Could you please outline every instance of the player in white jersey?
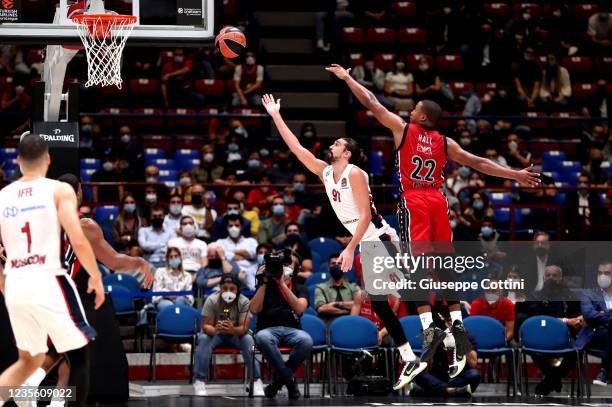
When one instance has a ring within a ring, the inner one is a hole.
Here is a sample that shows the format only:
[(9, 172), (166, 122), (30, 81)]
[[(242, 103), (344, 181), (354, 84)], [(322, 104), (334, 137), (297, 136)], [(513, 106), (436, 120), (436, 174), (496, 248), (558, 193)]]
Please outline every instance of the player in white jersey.
[[(0, 273), (0, 288), (4, 296), (20, 359), (0, 374), (0, 406), (9, 397), (9, 387), (18, 387), (37, 369), (41, 366), (47, 351), (47, 336), (51, 339), (59, 352), (75, 352), (72, 368), (83, 369), (84, 360), (80, 352), (96, 333), (88, 324), (74, 284), (66, 273), (63, 257), (61, 235), (62, 227), (73, 244), (73, 248), (90, 277), (88, 292), (96, 292), (95, 308), (99, 308), (105, 299), (101, 276), (92, 249), (81, 228), (77, 213), (75, 194), (70, 185), (45, 178), (50, 162), (47, 143), (38, 135), (30, 134), (21, 138), (17, 160), (23, 176), (0, 191), (0, 233), (6, 253), (5, 267)], [(76, 386), (77, 403), (84, 406), (86, 395), (81, 394)]]
[[(272, 118), (281, 136), (293, 154), (312, 172), (322, 180), (332, 207), (338, 218), (352, 235), (351, 241), (339, 256), (342, 270), (346, 272), (352, 267), (355, 249), (363, 241), (399, 241), (397, 234), (382, 218), (377, 212), (373, 202), (369, 187), (367, 174), (350, 162), (359, 158), (359, 148), (355, 140), (348, 138), (338, 138), (329, 148), (329, 164), (317, 158), (308, 150), (302, 146), (283, 120), (280, 114), (280, 99), (275, 101), (272, 95), (265, 94), (263, 98), (263, 105)], [(398, 346), (404, 365), (401, 375), (394, 387), (402, 388), (427, 367), (427, 363), (421, 362), (413, 352), (400, 324), (396, 317), (387, 305), (390, 314), (384, 320), (393, 322), (386, 326)], [(387, 301), (385, 296), (382, 301)]]

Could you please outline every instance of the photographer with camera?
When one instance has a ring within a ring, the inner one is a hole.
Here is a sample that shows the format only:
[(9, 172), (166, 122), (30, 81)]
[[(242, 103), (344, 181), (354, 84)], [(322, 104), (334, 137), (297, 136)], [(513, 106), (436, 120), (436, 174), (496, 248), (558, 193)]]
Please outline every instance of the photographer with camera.
[[(308, 292), (305, 286), (298, 283), (295, 277), (299, 272), (299, 267), (301, 260), (297, 254), (285, 249), (284, 251), (264, 255), (264, 264), (259, 268), (257, 276), (258, 286), (250, 305), (251, 312), (257, 315), (257, 332), (255, 336), (255, 341), (265, 357), (271, 362), (276, 371), (276, 379), (264, 389), (266, 397), (273, 399), (282, 387), (286, 385), (290, 399), (300, 398), (300, 393), (293, 375), (297, 368), (310, 354), (313, 345), (311, 336), (301, 329), (300, 317), (308, 306)], [(286, 364), (279, 350), (280, 347), (291, 347), (292, 351)]]
[[(195, 355), (195, 372), (194, 391), (197, 396), (207, 396), (205, 383), (209, 378), (209, 368), (213, 350), (217, 347), (231, 347), (240, 349), (244, 360), (247, 365), (247, 369), (250, 369), (250, 365), (247, 361), (251, 360), (254, 344), (252, 336), (248, 334), (250, 322), (249, 299), (240, 293), (240, 281), (235, 274), (225, 274), (221, 277), (220, 286), (220, 291), (209, 296), (206, 301), (202, 310), (203, 322), (203, 332), (199, 335), (197, 349)], [(254, 376), (254, 396), (263, 396), (263, 386), (261, 381), (259, 364), (255, 362), (254, 372), (248, 372)]]

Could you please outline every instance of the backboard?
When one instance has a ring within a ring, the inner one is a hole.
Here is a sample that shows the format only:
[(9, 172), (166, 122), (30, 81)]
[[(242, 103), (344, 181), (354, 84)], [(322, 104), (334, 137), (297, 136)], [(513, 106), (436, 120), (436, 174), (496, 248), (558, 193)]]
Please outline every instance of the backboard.
[[(215, 0), (105, 0), (104, 7), (105, 11), (135, 16), (137, 21), (128, 41), (128, 45), (175, 45), (179, 46), (194, 45), (203, 45), (214, 37), (214, 26)], [(0, 4), (0, 43), (59, 44), (79, 44), (80, 40), (74, 23), (68, 16), (68, 10), (77, 2), (73, 0), (1, 0)]]

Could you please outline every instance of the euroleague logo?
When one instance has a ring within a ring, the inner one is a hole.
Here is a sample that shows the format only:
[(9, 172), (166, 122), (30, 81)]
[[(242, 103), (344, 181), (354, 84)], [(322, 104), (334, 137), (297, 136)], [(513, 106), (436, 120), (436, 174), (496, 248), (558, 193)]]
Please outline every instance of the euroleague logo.
[(14, 8), (14, 0), (2, 0), (2, 7), (5, 9), (10, 9)]

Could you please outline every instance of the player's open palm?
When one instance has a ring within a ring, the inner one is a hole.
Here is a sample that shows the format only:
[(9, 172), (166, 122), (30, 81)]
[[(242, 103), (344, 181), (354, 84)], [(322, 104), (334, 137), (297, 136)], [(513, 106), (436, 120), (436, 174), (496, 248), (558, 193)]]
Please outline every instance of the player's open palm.
[(90, 293), (94, 292), (95, 294), (94, 306), (97, 311), (103, 303), (105, 299), (105, 295), (103, 286), (101, 278), (93, 279), (90, 276), (88, 283), (88, 288), (87, 292)]
[(517, 172), (517, 177), (515, 178), (521, 185), (525, 185), (535, 187), (540, 185), (540, 174), (532, 171), (533, 167), (533, 163), (532, 165)]
[(348, 79), (350, 76), (350, 72), (351, 68), (347, 69), (345, 69), (339, 65), (337, 64), (333, 64), (329, 67), (324, 68), (330, 72), (337, 76), (339, 79), (344, 80)]
[(278, 114), (280, 110), (280, 99), (279, 99), (275, 101), (274, 97), (270, 94), (265, 94), (262, 99), (263, 103), (264, 106), (267, 112), (271, 115)]

